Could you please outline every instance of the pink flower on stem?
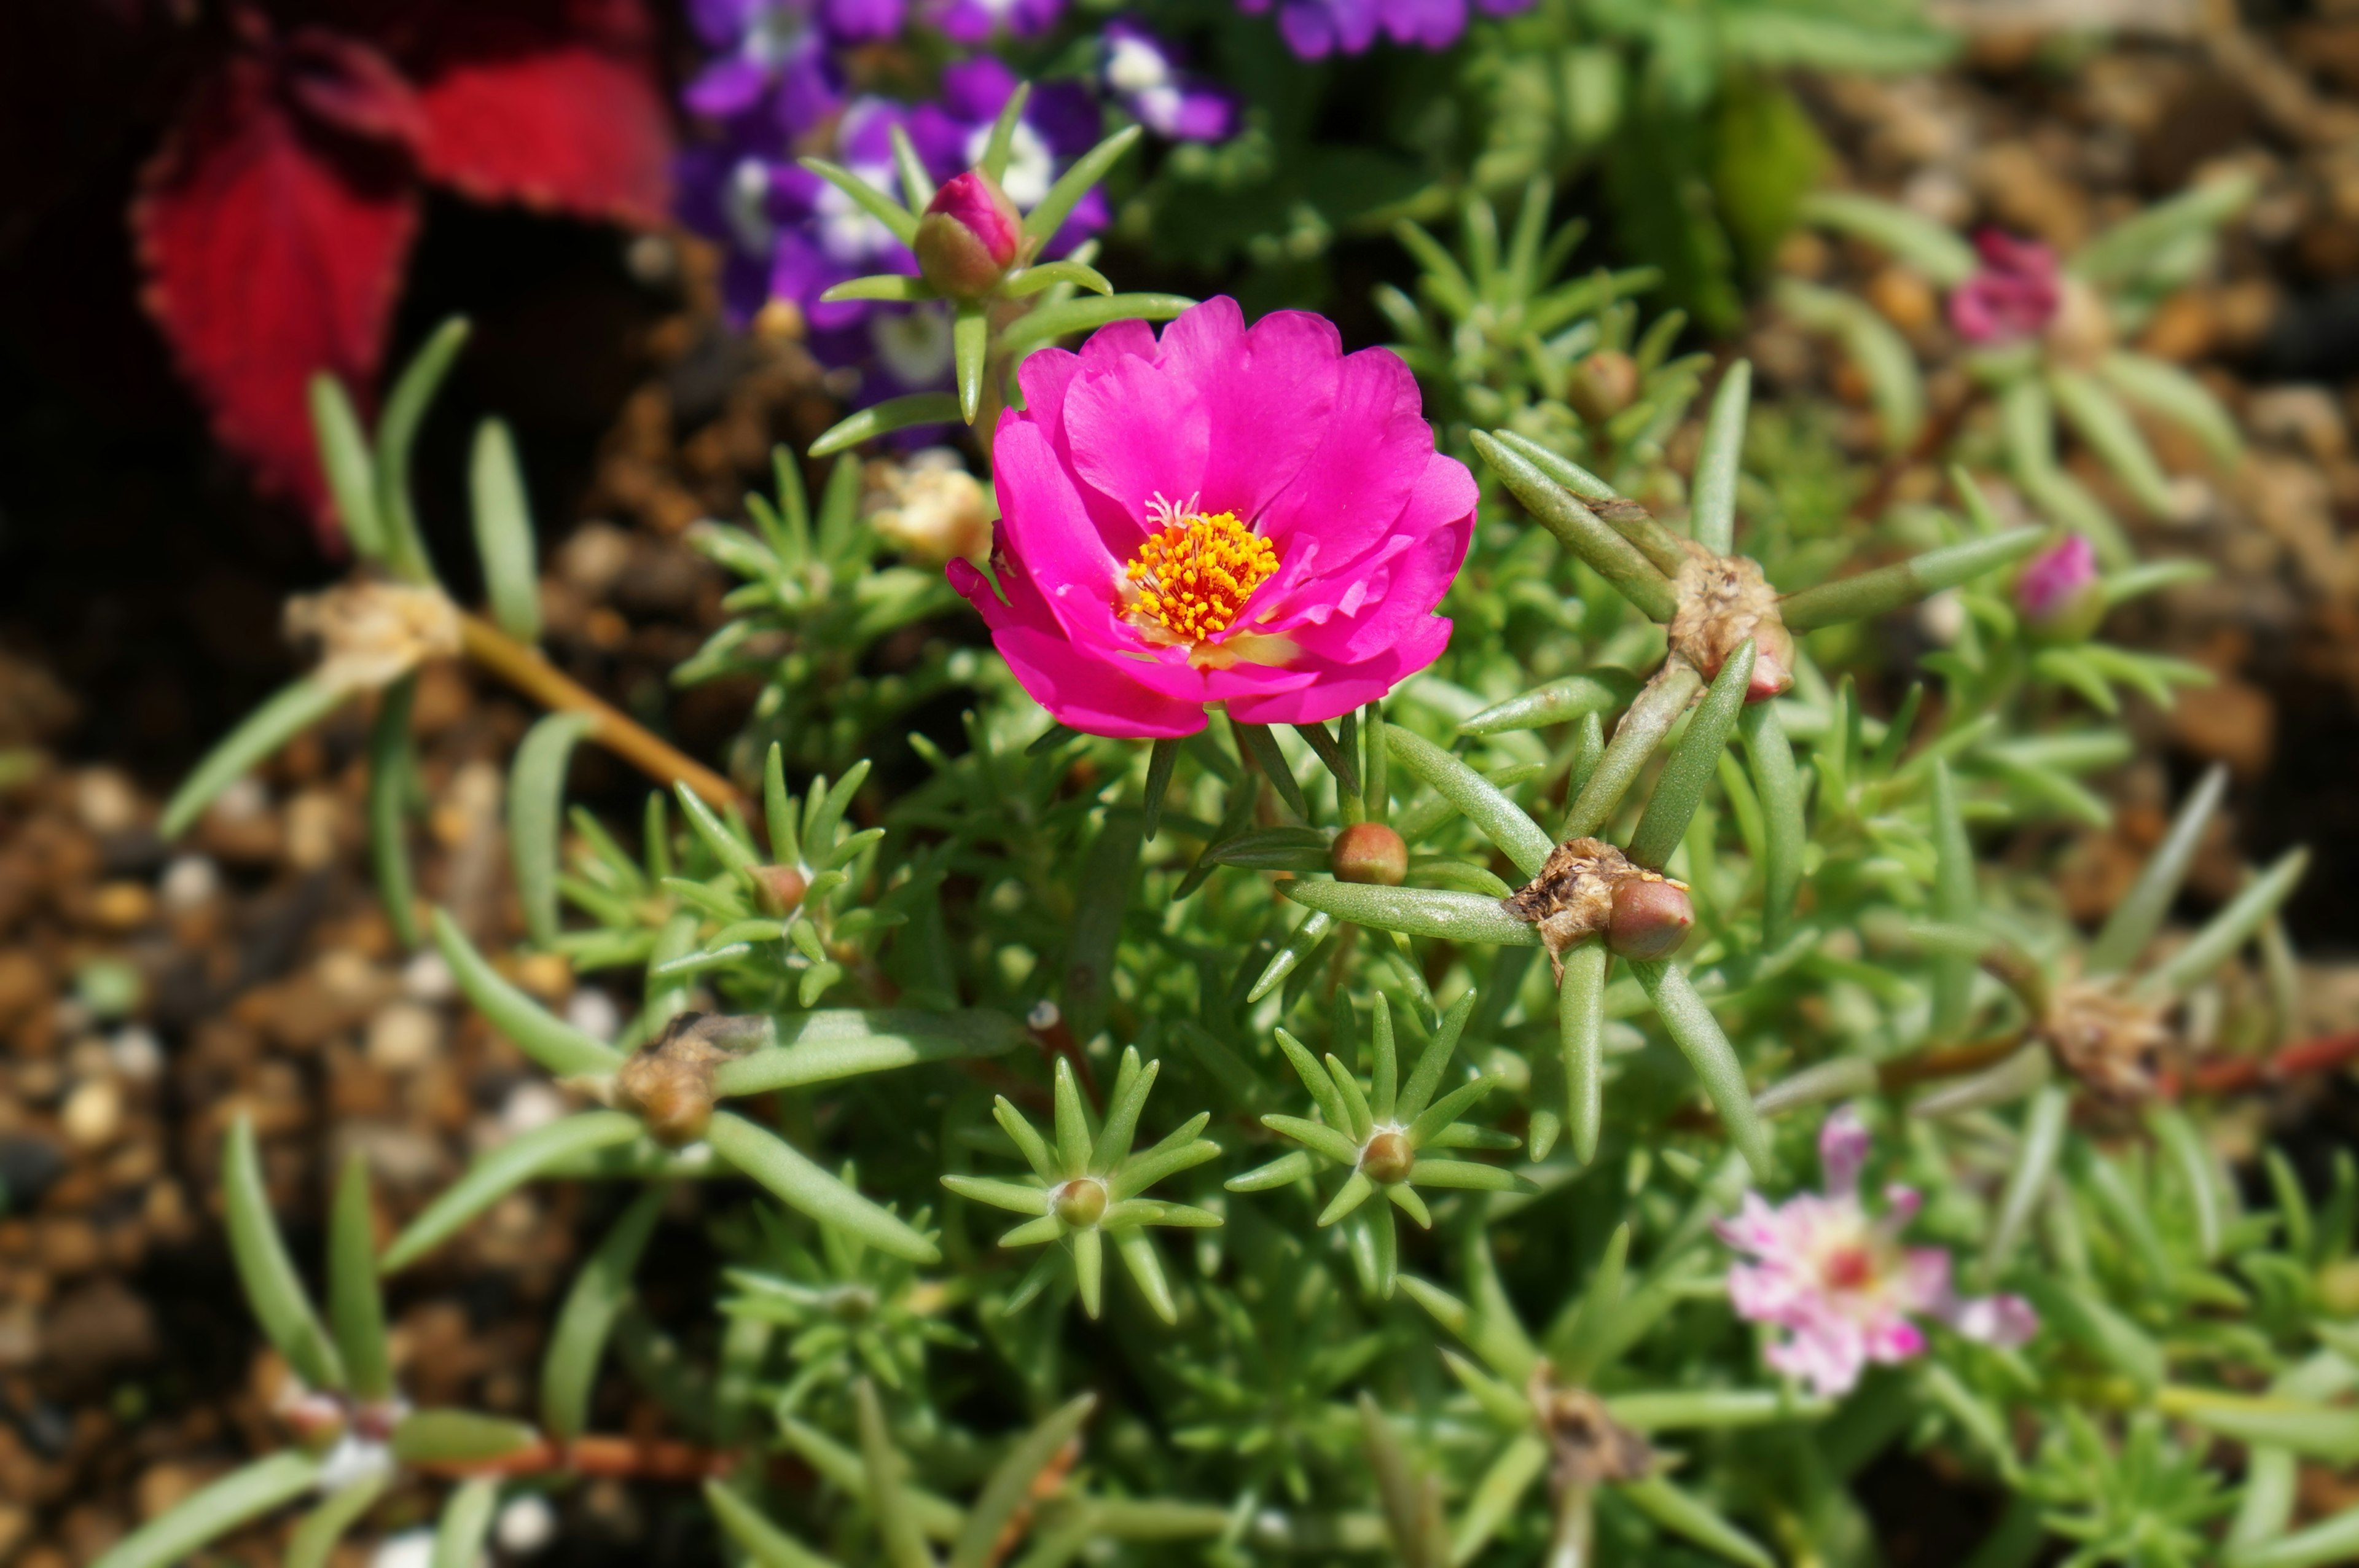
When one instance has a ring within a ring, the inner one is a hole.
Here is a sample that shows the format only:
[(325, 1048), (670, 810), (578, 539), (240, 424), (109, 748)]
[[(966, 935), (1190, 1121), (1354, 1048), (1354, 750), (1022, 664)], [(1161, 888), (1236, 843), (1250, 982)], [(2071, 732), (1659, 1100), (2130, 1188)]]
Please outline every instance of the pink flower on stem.
[(1867, 1363), (1897, 1364), (1922, 1354), (1927, 1341), (1914, 1316), (1930, 1316), (1969, 1337), (1998, 1345), (2022, 1344), (2038, 1326), (2031, 1307), (2016, 1296), (1959, 1299), (1951, 1286), (1950, 1256), (1940, 1249), (1903, 1248), (1897, 1239), (1919, 1210), (1919, 1195), (1906, 1187), (1886, 1188), (1887, 1212), (1872, 1219), (1858, 1195), (1858, 1179), (1868, 1152), (1869, 1133), (1848, 1106), (1829, 1116), (1819, 1139), (1825, 1190), (1771, 1206), (1757, 1193), (1747, 1193), (1738, 1216), (1715, 1227), (1723, 1242), (1753, 1260), (1732, 1264), (1728, 1280), (1731, 1303), (1740, 1316), (1787, 1331), (1764, 1352), (1770, 1367), (1805, 1381), (1819, 1397), (1837, 1397), (1854, 1387)]
[(992, 453), (1000, 513), (991, 579), (964, 560), (949, 563), (950, 580), (979, 610), (1021, 685), (1061, 723), (1101, 736), (1166, 739), (1199, 731), (1213, 702), (1241, 723), (1317, 723), (1381, 697), (1442, 653), (1451, 622), (1434, 614), (1468, 547), (1478, 489), (1464, 465), (1437, 453), (1412, 374), (1396, 355), (1378, 348), (1344, 355), (1334, 326), (1318, 315), (1281, 310), (1246, 329), (1235, 301), (1221, 297), (1189, 308), (1157, 336), (1144, 322), (1103, 328), (1077, 353), (1046, 350), (1025, 360), (1019, 376), (1027, 407), (1001, 415)]
[(929, 202), (920, 221), (913, 245), (924, 279), (940, 292), (960, 299), (978, 295), (991, 288), (1020, 256), (1023, 240), (1021, 219), (1010, 199), (988, 172), (973, 168), (945, 182)]
[(2034, 557), (2019, 572), (2013, 589), (2017, 607), (2034, 634), (2049, 640), (2073, 640), (2091, 634), (2104, 614), (2105, 596), (2093, 547), (2086, 537), (2074, 534)]
[(1971, 343), (1995, 347), (2038, 335), (2046, 330), (2061, 306), (2062, 291), (2054, 253), (2047, 246), (1987, 228), (1976, 236), (1975, 244), (1984, 265), (1981, 269), (1950, 294), (1948, 304), (1951, 326)]

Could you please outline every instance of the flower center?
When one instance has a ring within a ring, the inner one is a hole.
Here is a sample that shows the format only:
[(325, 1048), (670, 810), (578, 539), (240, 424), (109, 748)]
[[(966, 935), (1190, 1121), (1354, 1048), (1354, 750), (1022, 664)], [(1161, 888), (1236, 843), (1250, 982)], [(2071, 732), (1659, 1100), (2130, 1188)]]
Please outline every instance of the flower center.
[(1832, 1289), (1855, 1290), (1866, 1284), (1875, 1273), (1875, 1262), (1867, 1249), (1856, 1246), (1837, 1248), (1827, 1256), (1822, 1266), (1825, 1281)]
[(1220, 634), (1232, 624), (1255, 589), (1277, 569), (1276, 545), (1254, 534), (1231, 513), (1199, 513), (1194, 498), (1177, 505), (1158, 494), (1150, 505), (1150, 520), (1159, 525), (1125, 568), (1126, 579), (1137, 591), (1128, 611), (1136, 622), (1158, 627), (1182, 642), (1200, 643)]

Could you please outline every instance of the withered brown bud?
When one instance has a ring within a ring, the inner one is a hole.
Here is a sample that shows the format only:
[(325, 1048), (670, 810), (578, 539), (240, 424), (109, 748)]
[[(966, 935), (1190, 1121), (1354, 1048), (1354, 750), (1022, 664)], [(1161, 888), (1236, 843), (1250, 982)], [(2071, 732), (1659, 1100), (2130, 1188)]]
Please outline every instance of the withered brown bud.
[(1397, 1130), (1386, 1129), (1376, 1131), (1368, 1139), (1360, 1154), (1358, 1169), (1373, 1181), (1385, 1185), (1397, 1184), (1409, 1177), (1414, 1168), (1415, 1151), (1405, 1133)]
[(1777, 596), (1756, 562), (1744, 556), (1720, 556), (1690, 541), (1681, 541), (1688, 557), (1674, 579), (1678, 606), (1667, 633), (1670, 649), (1709, 680), (1717, 676), (1725, 662), (1749, 639), (1756, 643), (1756, 659), (1746, 692), (1747, 703), (1764, 701), (1790, 688), (1795, 658), (1794, 643), (1778, 612)]
[(1656, 1468), (1656, 1454), (1642, 1436), (1615, 1420), (1601, 1398), (1586, 1389), (1556, 1385), (1549, 1363), (1541, 1361), (1529, 1379), (1526, 1394), (1550, 1444), (1552, 1484), (1560, 1492), (1571, 1487), (1591, 1488), (1602, 1482), (1642, 1480)]
[(2039, 1031), (2060, 1065), (2101, 1100), (2118, 1106), (2131, 1106), (2152, 1098), (2159, 1090), (2158, 1076), (2172, 1037), (2161, 1009), (2126, 995), (2117, 981), (2097, 982), (2075, 979), (2056, 986)]
[(791, 913), (799, 906), (807, 890), (808, 881), (799, 867), (780, 864), (758, 867), (755, 874), (761, 901), (767, 912), (783, 915)]
[(1067, 1226), (1076, 1228), (1086, 1228), (1096, 1225), (1103, 1217), (1108, 1206), (1109, 1197), (1104, 1184), (1093, 1177), (1080, 1177), (1067, 1182), (1056, 1189), (1052, 1199), (1055, 1214)]
[(1536, 925), (1560, 980), (1562, 973), (1562, 955), (1579, 941), (1596, 935), (1614, 942), (1620, 919), (1620, 896), (1625, 887), (1653, 887), (1668, 891), (1686, 911), (1686, 922), (1674, 925), (1669, 919), (1670, 906), (1661, 893), (1633, 893), (1631, 898), (1652, 901), (1643, 916), (1635, 902), (1628, 927), (1635, 943), (1643, 930), (1653, 942), (1672, 938), (1659, 954), (1614, 947), (1631, 957), (1658, 957), (1675, 949), (1693, 918), (1684, 885), (1633, 863), (1620, 849), (1595, 838), (1579, 838), (1556, 846), (1535, 879), (1501, 904), (1509, 913)]
[(714, 1106), (713, 1072), (720, 1063), (734, 1054), (728, 1044), (747, 1033), (747, 1021), (689, 1012), (673, 1019), (659, 1038), (631, 1057), (615, 1074), (614, 1098), (617, 1107), (640, 1117), (651, 1137), (669, 1147), (681, 1147), (703, 1137)]
[(1331, 866), (1337, 881), (1397, 887), (1405, 879), (1408, 867), (1408, 848), (1399, 834), (1388, 825), (1364, 821), (1346, 827), (1337, 835), (1331, 847)]
[(1614, 350), (1601, 350), (1588, 355), (1576, 365), (1569, 380), (1566, 400), (1583, 421), (1593, 425), (1602, 423), (1631, 405), (1638, 393), (1640, 377), (1636, 362), (1628, 354)]
[(1664, 959), (1680, 949), (1694, 922), (1694, 911), (1688, 892), (1673, 881), (1642, 875), (1623, 880), (1614, 889), (1607, 939), (1611, 951), (1624, 957), (1645, 960)]

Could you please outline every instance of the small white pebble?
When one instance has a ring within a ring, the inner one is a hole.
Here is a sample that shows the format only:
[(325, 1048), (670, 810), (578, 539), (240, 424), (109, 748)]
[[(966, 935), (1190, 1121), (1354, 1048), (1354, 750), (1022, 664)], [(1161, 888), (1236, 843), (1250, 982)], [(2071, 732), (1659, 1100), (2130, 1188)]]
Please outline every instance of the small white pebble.
[(382, 1008), (370, 1018), (366, 1037), (366, 1054), (371, 1065), (388, 1072), (412, 1071), (426, 1065), (439, 1054), (443, 1041), (443, 1022), (438, 1011), (415, 1001), (400, 1000)]
[(509, 1093), (502, 1106), (499, 1117), (502, 1131), (509, 1137), (519, 1136), (552, 1123), (565, 1115), (568, 1108), (563, 1097), (547, 1083), (535, 1079), (520, 1083)]
[(111, 1079), (88, 1080), (71, 1090), (60, 1114), (60, 1124), (70, 1141), (85, 1150), (98, 1149), (111, 1142), (121, 1130), (122, 1104), (120, 1090)]
[(247, 822), (259, 818), (270, 809), (270, 795), (266, 785), (254, 775), (245, 775), (234, 782), (218, 795), (209, 809), (210, 814), (216, 815), (226, 822)]
[(556, 1535), (557, 1515), (544, 1496), (537, 1492), (528, 1492), (513, 1498), (499, 1510), (493, 1531), (495, 1541), (505, 1552), (523, 1555), (534, 1554), (547, 1547)]
[(565, 1004), (565, 1020), (573, 1027), (603, 1042), (612, 1042), (620, 1031), (623, 1020), (619, 1007), (609, 993), (596, 986), (582, 986), (575, 990)]
[(196, 910), (211, 903), (219, 894), (221, 881), (215, 863), (204, 855), (190, 854), (175, 858), (167, 867), (158, 882), (159, 898), (168, 911), (179, 914)]
[(437, 1002), (450, 1000), (456, 992), (455, 979), (447, 962), (438, 951), (428, 949), (415, 955), (403, 968), (400, 984), (405, 994), (419, 1001)]
[(1056, 1004), (1051, 1000), (1044, 998), (1034, 1005), (1027, 1016), (1027, 1026), (1036, 1031), (1045, 1031), (1054, 1028), (1060, 1022), (1061, 1014)]
[(139, 824), (140, 807), (136, 793), (124, 774), (108, 768), (90, 768), (78, 774), (74, 788), (75, 809), (83, 825), (95, 834), (109, 836), (129, 831)]
[(378, 1546), (371, 1559), (371, 1568), (431, 1568), (435, 1559), (435, 1537), (433, 1531), (427, 1530), (413, 1530), (386, 1538)]
[(152, 1082), (160, 1075), (164, 1065), (163, 1051), (154, 1033), (143, 1026), (132, 1025), (119, 1030), (107, 1040), (106, 1049), (114, 1071), (127, 1081), (137, 1084)]
[(1951, 646), (1962, 635), (1966, 626), (1967, 611), (1955, 589), (1945, 589), (1928, 598), (1919, 609), (1917, 617), (1919, 629), (1928, 640), (1942, 647)]

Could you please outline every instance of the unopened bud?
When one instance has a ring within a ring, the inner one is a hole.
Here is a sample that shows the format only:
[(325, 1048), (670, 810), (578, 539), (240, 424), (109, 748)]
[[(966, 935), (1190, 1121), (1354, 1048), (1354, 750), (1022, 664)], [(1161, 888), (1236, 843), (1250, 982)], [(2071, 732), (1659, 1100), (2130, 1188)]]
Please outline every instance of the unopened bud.
[(1011, 200), (989, 174), (978, 168), (958, 175), (939, 189), (919, 222), (913, 246), (924, 279), (941, 294), (956, 298), (970, 298), (988, 291), (1017, 259), (1022, 241), (1021, 219)]
[(1331, 844), (1331, 868), (1338, 881), (1398, 887), (1405, 879), (1408, 867), (1408, 849), (1398, 832), (1382, 823), (1364, 822), (1345, 827)]
[(1756, 656), (1748, 682), (1745, 698), (1747, 705), (1768, 700), (1785, 693), (1793, 686), (1794, 643), (1791, 633), (1779, 622), (1767, 616), (1755, 625)]
[(1070, 1227), (1087, 1228), (1094, 1226), (1102, 1219), (1108, 1206), (1108, 1195), (1103, 1184), (1093, 1177), (1081, 1177), (1067, 1182), (1055, 1190), (1052, 1201), (1056, 1217)]
[(2051, 643), (2082, 641), (2095, 632), (2108, 608), (2092, 545), (2084, 536), (2074, 535), (2032, 558), (2017, 578), (2014, 600), (2027, 630), (2036, 640)]
[(1614, 350), (1601, 350), (1586, 356), (1574, 369), (1570, 379), (1566, 400), (1586, 424), (1601, 424), (1631, 405), (1637, 395), (1641, 374), (1630, 355)]
[(784, 914), (791, 913), (799, 907), (807, 890), (808, 881), (797, 866), (781, 864), (760, 867), (754, 872), (761, 902), (771, 914)]
[(332, 1447), (347, 1430), (350, 1414), (343, 1400), (333, 1394), (304, 1389), (290, 1380), (274, 1411), (295, 1444), (309, 1452), (319, 1453)]
[(1695, 919), (1691, 901), (1681, 885), (1669, 881), (1634, 875), (1621, 881), (1614, 890), (1607, 935), (1608, 946), (1614, 953), (1629, 959), (1650, 960), (1666, 958), (1680, 948)]
[(1414, 1167), (1415, 1151), (1405, 1133), (1399, 1130), (1388, 1129), (1374, 1132), (1362, 1150), (1358, 1169), (1374, 1182), (1387, 1185), (1399, 1184), (1408, 1178)]

